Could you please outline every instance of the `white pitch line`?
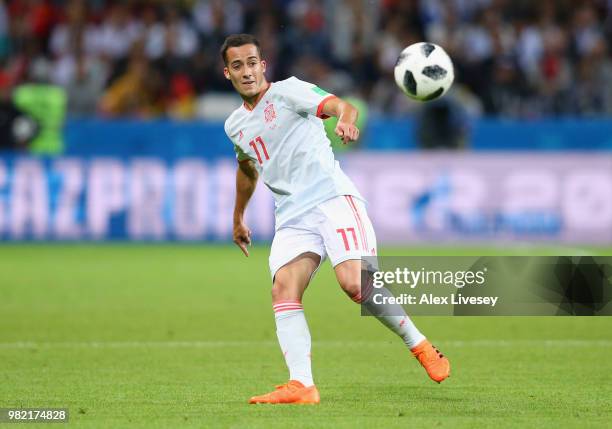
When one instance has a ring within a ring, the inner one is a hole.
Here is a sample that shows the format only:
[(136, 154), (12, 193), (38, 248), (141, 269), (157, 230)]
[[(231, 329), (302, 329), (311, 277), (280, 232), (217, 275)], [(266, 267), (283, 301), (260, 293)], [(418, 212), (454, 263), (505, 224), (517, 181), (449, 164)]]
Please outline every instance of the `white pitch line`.
[[(0, 349), (63, 349), (84, 348), (97, 349), (148, 348), (219, 348), (242, 347), (275, 347), (279, 345), (274, 341), (86, 341), (52, 342), (20, 341), (22, 342), (0, 342)], [(435, 341), (439, 346), (460, 348), (465, 347), (544, 347), (548, 348), (561, 347), (612, 347), (612, 340), (551, 340), (544, 339), (540, 340), (457, 340)], [(366, 347), (371, 348), (392, 346), (398, 343), (393, 341), (381, 342), (357, 341), (313, 341), (313, 347), (328, 348), (355, 347)]]

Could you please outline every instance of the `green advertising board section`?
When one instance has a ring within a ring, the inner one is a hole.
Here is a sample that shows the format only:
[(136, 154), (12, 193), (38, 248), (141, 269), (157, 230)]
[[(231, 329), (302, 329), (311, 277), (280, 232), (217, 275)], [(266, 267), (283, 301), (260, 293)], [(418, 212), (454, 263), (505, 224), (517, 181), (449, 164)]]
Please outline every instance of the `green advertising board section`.
[(39, 123), (39, 131), (35, 138), (30, 142), (29, 149), (30, 153), (38, 155), (57, 155), (62, 153), (64, 149), (62, 131), (64, 121), (66, 113), (67, 97), (65, 91), (60, 87), (52, 85), (32, 83), (21, 85), (15, 89), (13, 97), (14, 102), (17, 107), (28, 114)]

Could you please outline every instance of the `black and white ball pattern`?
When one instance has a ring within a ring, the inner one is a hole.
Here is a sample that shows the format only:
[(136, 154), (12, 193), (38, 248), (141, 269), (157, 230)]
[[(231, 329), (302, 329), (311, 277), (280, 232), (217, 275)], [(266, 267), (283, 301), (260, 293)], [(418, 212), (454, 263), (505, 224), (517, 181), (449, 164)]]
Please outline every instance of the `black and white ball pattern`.
[(452, 62), (447, 53), (439, 46), (432, 43), (421, 42), (411, 45), (402, 51), (397, 61), (394, 71), (395, 81), (399, 88), (410, 98), (421, 101), (428, 101), (436, 99), (445, 94), (451, 86), (454, 80), (454, 70)]

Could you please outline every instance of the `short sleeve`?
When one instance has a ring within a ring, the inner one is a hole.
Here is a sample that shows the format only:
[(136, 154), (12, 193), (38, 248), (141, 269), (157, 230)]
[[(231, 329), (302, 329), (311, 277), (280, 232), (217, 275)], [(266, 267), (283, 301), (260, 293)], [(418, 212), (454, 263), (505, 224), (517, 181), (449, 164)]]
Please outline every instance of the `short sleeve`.
[(236, 154), (236, 158), (238, 162), (240, 162), (245, 161), (250, 159), (249, 157), (238, 145), (234, 144), (234, 150)]
[(303, 81), (292, 76), (284, 82), (285, 86), (282, 90), (282, 96), (290, 107), (297, 112), (301, 112), (316, 116), (324, 119), (328, 117), (322, 113), (324, 104), (330, 99), (336, 96), (331, 94), (315, 85), (311, 83)]

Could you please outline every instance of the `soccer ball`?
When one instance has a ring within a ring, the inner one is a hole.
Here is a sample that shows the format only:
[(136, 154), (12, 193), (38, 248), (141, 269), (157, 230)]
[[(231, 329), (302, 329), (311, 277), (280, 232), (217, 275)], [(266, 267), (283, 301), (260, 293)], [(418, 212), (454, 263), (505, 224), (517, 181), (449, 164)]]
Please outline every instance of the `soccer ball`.
[(452, 62), (449, 56), (440, 46), (430, 43), (421, 42), (409, 46), (402, 51), (395, 65), (394, 74), (396, 84), (408, 97), (420, 101), (429, 101), (439, 98), (447, 92), (454, 80), (454, 70)]

